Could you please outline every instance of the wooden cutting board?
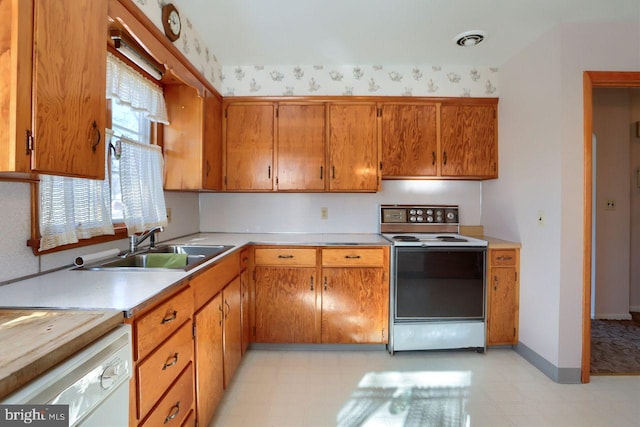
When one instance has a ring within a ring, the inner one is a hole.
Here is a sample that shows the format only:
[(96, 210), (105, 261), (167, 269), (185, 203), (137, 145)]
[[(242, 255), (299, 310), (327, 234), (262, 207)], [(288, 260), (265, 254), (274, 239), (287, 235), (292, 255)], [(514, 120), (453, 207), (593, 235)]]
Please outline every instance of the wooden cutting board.
[(16, 310), (0, 310), (0, 399), (22, 386), (111, 330), (123, 322), (123, 313), (119, 311), (50, 310), (50, 309)]

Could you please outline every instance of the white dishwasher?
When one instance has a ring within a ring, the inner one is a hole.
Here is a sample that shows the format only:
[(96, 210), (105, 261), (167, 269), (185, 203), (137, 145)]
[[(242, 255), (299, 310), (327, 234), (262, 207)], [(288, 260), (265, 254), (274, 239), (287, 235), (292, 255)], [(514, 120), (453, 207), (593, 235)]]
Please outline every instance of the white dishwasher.
[(132, 375), (132, 362), (131, 329), (129, 325), (121, 325), (115, 329), (2, 400), (0, 404), (41, 405), (69, 405), (69, 427), (122, 427), (128, 425), (129, 391), (129, 380)]

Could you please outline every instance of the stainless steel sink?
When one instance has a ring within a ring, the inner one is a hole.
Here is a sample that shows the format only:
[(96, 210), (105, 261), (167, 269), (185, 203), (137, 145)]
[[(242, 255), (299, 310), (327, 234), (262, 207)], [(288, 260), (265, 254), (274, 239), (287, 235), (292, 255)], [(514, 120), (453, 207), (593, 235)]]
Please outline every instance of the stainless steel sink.
[[(227, 245), (187, 245), (174, 244), (158, 246), (138, 252), (117, 257), (96, 264), (78, 268), (78, 270), (172, 270), (180, 269), (188, 271), (234, 247)], [(181, 256), (164, 256), (174, 254)]]

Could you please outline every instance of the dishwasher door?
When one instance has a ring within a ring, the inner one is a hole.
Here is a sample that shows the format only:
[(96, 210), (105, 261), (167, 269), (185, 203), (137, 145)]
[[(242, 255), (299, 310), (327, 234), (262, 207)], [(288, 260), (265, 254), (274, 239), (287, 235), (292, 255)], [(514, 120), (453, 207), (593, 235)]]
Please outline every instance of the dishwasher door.
[(95, 427), (120, 427), (128, 425), (129, 403), (129, 380), (132, 374), (131, 326), (122, 325), (2, 400), (1, 404), (40, 405), (68, 405), (69, 426)]

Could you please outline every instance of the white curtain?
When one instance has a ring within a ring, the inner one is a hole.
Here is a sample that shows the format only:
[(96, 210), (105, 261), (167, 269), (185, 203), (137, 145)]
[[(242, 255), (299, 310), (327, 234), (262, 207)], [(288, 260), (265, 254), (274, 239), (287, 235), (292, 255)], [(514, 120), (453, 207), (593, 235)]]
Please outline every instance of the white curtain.
[(135, 70), (127, 65), (108, 51), (107, 56), (107, 99), (114, 99), (118, 102), (129, 105), (136, 110), (140, 110), (145, 112), (145, 117), (152, 121), (169, 125), (166, 107), (163, 95), (162, 88), (154, 84)]
[(41, 251), (67, 244), (77, 243), (79, 239), (84, 239), (107, 234), (114, 234), (111, 216), (110, 190), (107, 166), (105, 165), (105, 180), (100, 181), (76, 178), (42, 175), (40, 182), (40, 217), (39, 224), (41, 237), (40, 246)]
[(165, 226), (168, 224), (163, 189), (163, 160), (160, 146), (155, 145), (143, 144), (124, 138), (120, 138), (122, 154), (120, 160), (120, 178), (125, 222), (129, 235), (141, 232), (155, 226)]

